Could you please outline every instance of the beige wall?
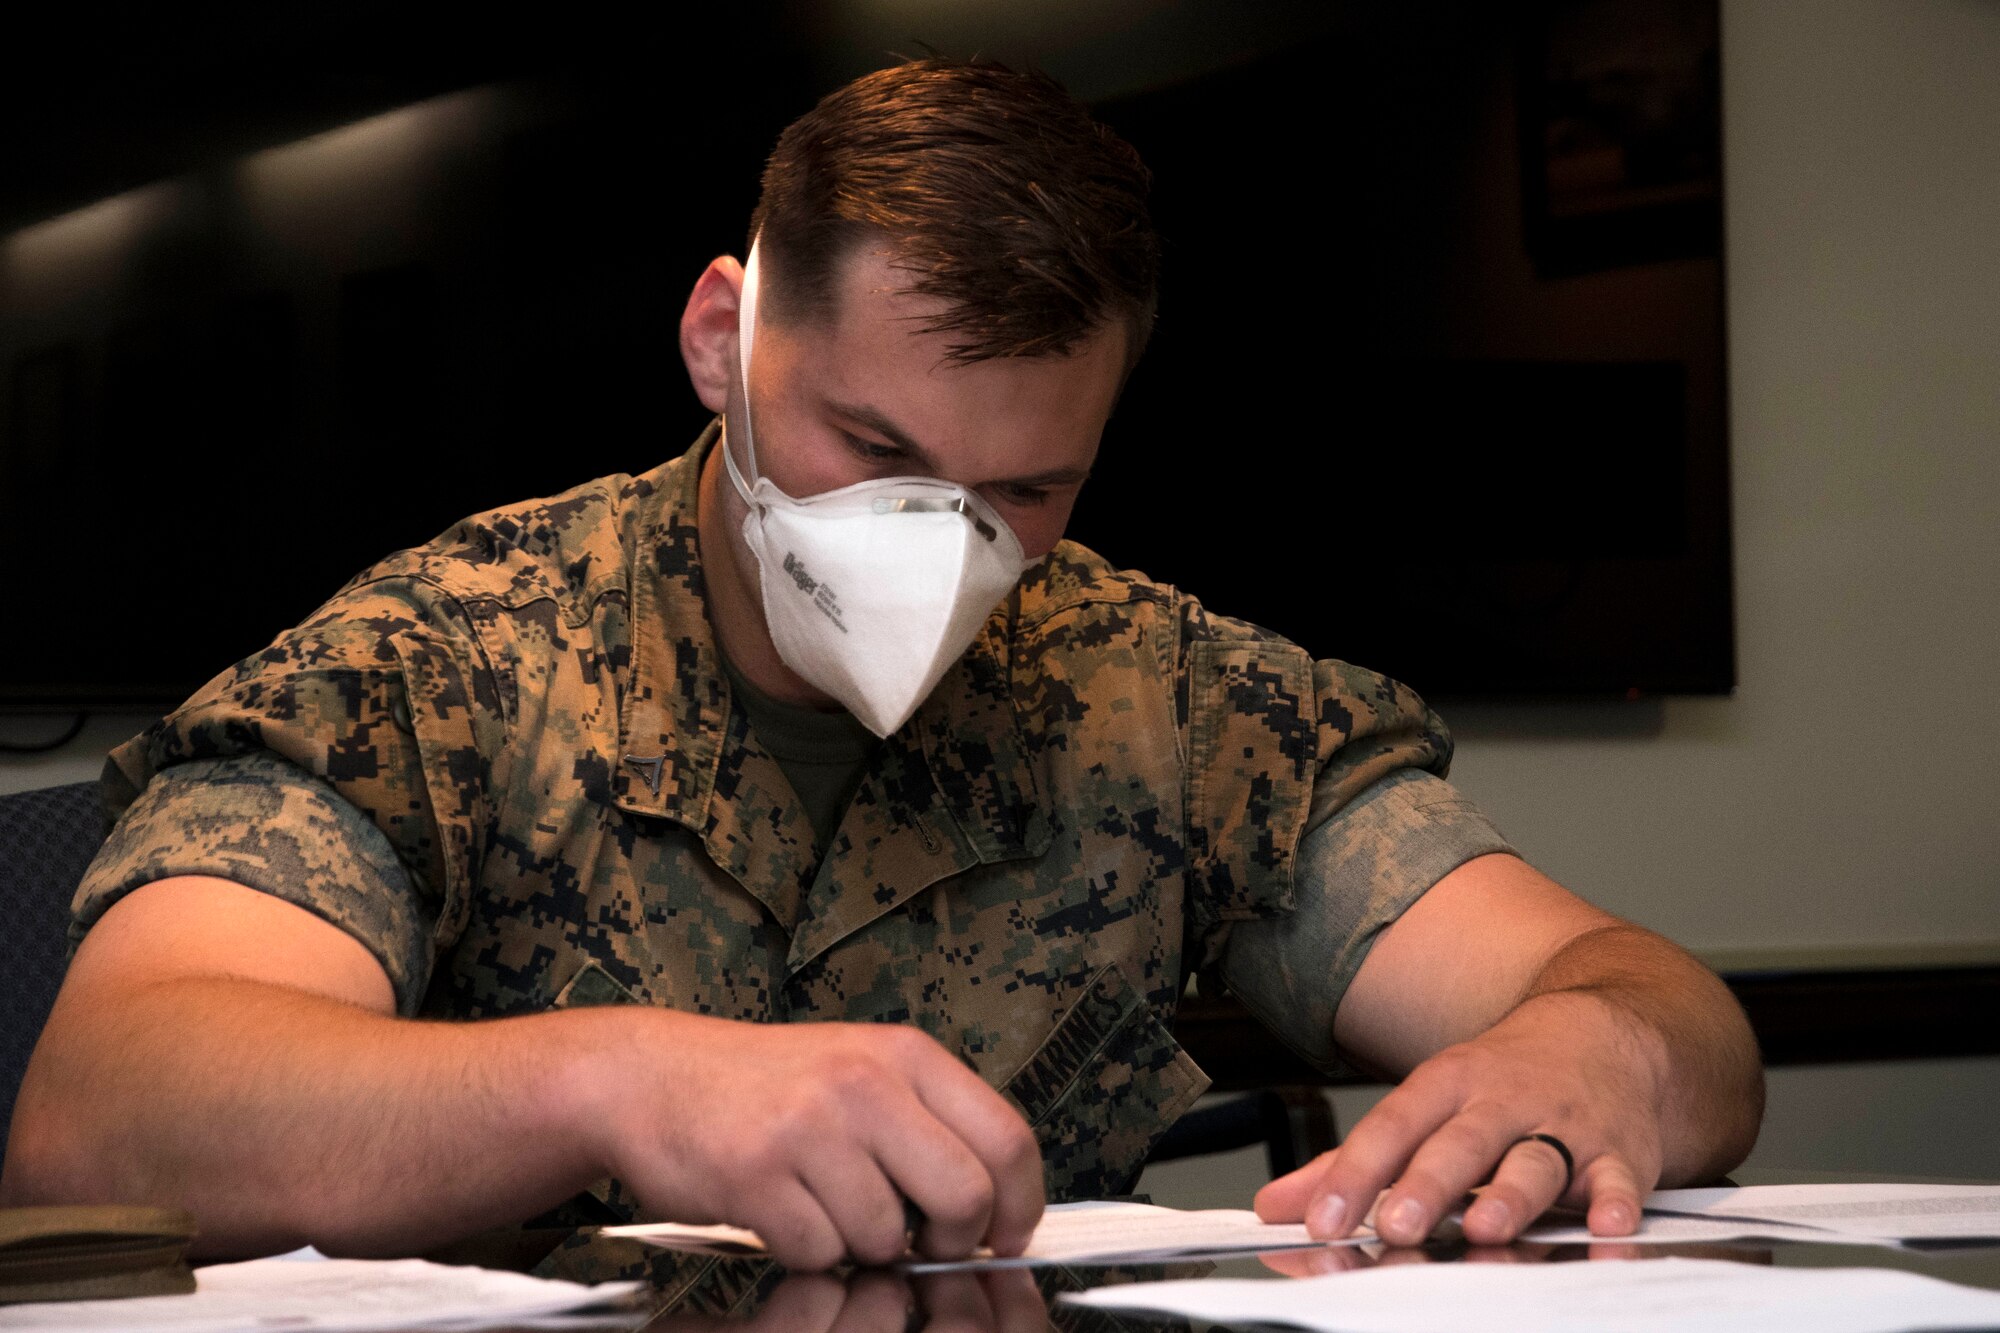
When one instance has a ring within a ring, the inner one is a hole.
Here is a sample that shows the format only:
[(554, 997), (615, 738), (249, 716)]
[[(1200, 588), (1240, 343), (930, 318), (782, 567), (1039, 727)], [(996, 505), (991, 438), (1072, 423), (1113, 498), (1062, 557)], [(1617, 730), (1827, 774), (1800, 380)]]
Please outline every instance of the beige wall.
[(2000, 392), (2000, 4), (1968, 0), (1724, 0), (1723, 28), (1728, 290), (1739, 687), (1732, 699), (1669, 699), (1635, 718), (1600, 709), (1564, 717), (1533, 709), (1461, 709), (1458, 779), (1531, 857), (1583, 894), (1706, 952), (1803, 946), (1977, 948), (2000, 956)]

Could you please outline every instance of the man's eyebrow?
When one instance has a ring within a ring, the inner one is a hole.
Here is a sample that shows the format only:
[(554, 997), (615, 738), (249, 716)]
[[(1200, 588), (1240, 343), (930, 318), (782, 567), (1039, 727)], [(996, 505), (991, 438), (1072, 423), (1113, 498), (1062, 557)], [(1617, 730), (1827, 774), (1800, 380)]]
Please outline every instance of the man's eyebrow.
[[(891, 420), (875, 409), (864, 405), (830, 402), (829, 406), (834, 413), (878, 434), (919, 463), (934, 472), (939, 471), (933, 456)], [(997, 479), (998, 484), (1025, 487), (1036, 487), (1083, 483), (1089, 477), (1088, 469), (1059, 468), (1020, 477)]]

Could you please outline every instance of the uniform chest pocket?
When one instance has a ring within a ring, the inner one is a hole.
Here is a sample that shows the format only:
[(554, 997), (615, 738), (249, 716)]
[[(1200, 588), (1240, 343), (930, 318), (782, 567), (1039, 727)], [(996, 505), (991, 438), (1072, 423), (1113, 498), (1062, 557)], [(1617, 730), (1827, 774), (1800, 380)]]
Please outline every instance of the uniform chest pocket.
[(1040, 1142), (1049, 1201), (1054, 1202), (1128, 1194), (1155, 1142), (1207, 1087), (1208, 1079), (1115, 965), (1107, 965), (1086, 982), (1052, 1032), (1001, 1089), (1021, 1110)]
[(560, 990), (551, 1003), (551, 1009), (565, 1009), (624, 1004), (639, 1004), (644, 1003), (621, 984), (595, 959), (586, 962)]
[[(630, 1222), (638, 1213), (637, 1201), (618, 1179), (608, 1178), (598, 1181), (563, 1204), (536, 1219), (530, 1225), (583, 1227)], [(584, 963), (549, 1003), (552, 1010), (574, 1009), (610, 1005), (636, 1005), (644, 1003), (608, 973), (602, 964), (593, 959)]]

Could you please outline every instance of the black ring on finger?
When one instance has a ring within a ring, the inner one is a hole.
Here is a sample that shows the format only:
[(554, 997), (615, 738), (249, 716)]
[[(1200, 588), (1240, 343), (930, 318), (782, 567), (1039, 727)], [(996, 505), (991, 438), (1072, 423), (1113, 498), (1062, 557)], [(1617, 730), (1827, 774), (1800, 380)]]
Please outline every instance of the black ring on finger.
[(1574, 1181), (1575, 1161), (1570, 1149), (1562, 1140), (1551, 1134), (1540, 1132), (1533, 1132), (1517, 1138), (1509, 1147), (1532, 1141), (1543, 1143), (1553, 1148), (1560, 1155), (1564, 1169), (1564, 1182), (1556, 1197), (1560, 1199), (1568, 1193)]

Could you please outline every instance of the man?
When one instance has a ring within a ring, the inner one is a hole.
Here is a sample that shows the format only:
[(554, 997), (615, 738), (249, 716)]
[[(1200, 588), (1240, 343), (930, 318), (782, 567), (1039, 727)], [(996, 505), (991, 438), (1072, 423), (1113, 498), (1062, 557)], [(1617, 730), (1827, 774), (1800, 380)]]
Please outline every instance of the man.
[(908, 1238), (934, 1257), (1023, 1245), (1046, 1198), (1123, 1192), (1159, 1133), (1205, 1086), (1165, 1029), (1189, 972), (1208, 968), (1305, 1054), (1409, 1076), (1328, 1158), (1263, 1190), (1260, 1212), (1344, 1235), (1386, 1186), (1377, 1229), (1408, 1244), (1490, 1175), (1466, 1232), (1504, 1242), (1558, 1197), (1585, 1206), (1600, 1234), (1630, 1232), (1645, 1189), (1726, 1170), (1754, 1138), (1762, 1087), (1748, 1028), (1719, 982), (1667, 942), (1604, 916), (1527, 867), (1442, 780), (1450, 746), (1440, 723), (1406, 688), (1227, 620), (1059, 539), (1151, 318), (1156, 257), (1138, 159), (1050, 82), (986, 65), (922, 60), (849, 84), (788, 130), (768, 166), (746, 266), (720, 258), (699, 278), (680, 325), (683, 360), (716, 425), (674, 463), (476, 518), (363, 574), (317, 613), (116, 754), (106, 778), (125, 813), (78, 895), (76, 958), (20, 1096), (3, 1186), (10, 1200), (150, 1199), (190, 1206), (214, 1255), (313, 1243), (339, 1252), (404, 1253), (553, 1208), (585, 1189), (612, 1210), (751, 1225), (794, 1267), (892, 1258)]

